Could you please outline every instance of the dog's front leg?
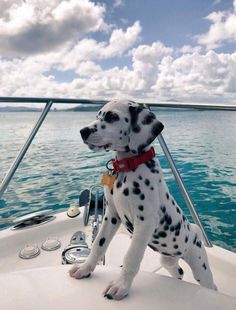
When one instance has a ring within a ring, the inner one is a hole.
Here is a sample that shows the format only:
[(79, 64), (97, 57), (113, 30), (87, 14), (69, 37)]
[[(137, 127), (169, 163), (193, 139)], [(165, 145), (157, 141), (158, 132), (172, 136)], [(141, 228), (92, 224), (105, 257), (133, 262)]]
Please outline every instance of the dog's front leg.
[(107, 297), (109, 299), (114, 299), (119, 300), (123, 298), (128, 295), (132, 282), (140, 267), (140, 264), (143, 258), (145, 250), (147, 246), (150, 241), (152, 234), (155, 228), (154, 222), (152, 219), (146, 221), (146, 223), (140, 221), (134, 225), (134, 231), (129, 249), (124, 258), (123, 265), (120, 276), (117, 280), (110, 283), (104, 292), (104, 297)]
[(90, 253), (85, 263), (81, 264), (75, 264), (69, 271), (70, 276), (78, 279), (82, 278), (87, 277), (93, 272), (96, 266), (98, 261), (103, 257), (106, 251), (109, 244), (119, 227), (121, 222), (120, 219), (115, 210), (112, 206), (109, 206), (104, 217), (102, 225), (96, 238), (94, 242)]

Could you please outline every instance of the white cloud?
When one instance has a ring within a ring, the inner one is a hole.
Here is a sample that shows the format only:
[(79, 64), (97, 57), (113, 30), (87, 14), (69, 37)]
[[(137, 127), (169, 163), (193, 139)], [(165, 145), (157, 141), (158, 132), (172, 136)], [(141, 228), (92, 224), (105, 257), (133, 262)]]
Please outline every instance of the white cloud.
[[(64, 50), (63, 54), (57, 57), (58, 62), (57, 67), (61, 70), (65, 70), (72, 69), (76, 70), (82, 61), (90, 61), (107, 59), (121, 56), (131, 48), (138, 41), (141, 30), (140, 24), (137, 20), (132, 26), (128, 27), (125, 31), (121, 29), (114, 29), (111, 34), (110, 38), (108, 42), (103, 41), (99, 42), (93, 39), (83, 39), (78, 42), (69, 50)], [(55, 54), (52, 59), (55, 60)]]
[(233, 84), (236, 68), (236, 53), (232, 54), (218, 54), (212, 51), (210, 51), (205, 54), (196, 53), (183, 55), (176, 59), (169, 57), (163, 59), (159, 67), (160, 73), (155, 85), (152, 88), (155, 92), (167, 97), (170, 95), (175, 97), (182, 98), (186, 97), (193, 98), (197, 100), (204, 98), (209, 100), (221, 98), (221, 100), (229, 100), (235, 97), (236, 89), (236, 84)]
[(124, 6), (124, 0), (114, 0), (113, 7), (115, 8), (119, 7)]
[[(102, 99), (130, 97), (137, 100), (149, 101), (172, 98), (197, 101), (207, 100), (235, 101), (236, 87), (236, 53), (221, 54), (213, 51), (205, 52), (201, 45), (194, 46), (186, 45), (177, 49), (166, 46), (161, 42), (157, 41), (150, 44), (140, 44), (140, 37), (142, 28), (139, 21), (123, 29), (114, 28), (102, 40), (97, 40), (91, 35), (96, 31), (104, 28), (105, 7), (85, 0), (78, 1), (74, 0), (63, 1), (53, 0), (48, 3), (47, 7), (43, 6), (44, 0), (12, 1), (0, 1), (0, 42), (5, 42), (6, 37), (15, 39), (6, 46), (0, 45), (0, 52), (2, 56), (8, 55), (8, 59), (0, 56), (0, 85), (1, 95), (10, 96), (80, 97), (95, 99)], [(56, 42), (52, 40), (53, 29), (49, 30), (48, 37), (43, 27), (42, 38), (32, 42), (33, 48), (30, 44), (29, 28), (39, 29), (42, 24), (53, 26), (56, 20), (64, 31), (61, 41)], [(209, 17), (214, 26), (229, 18), (229, 14), (224, 12), (218, 13), (213, 12)], [(70, 81), (64, 82), (57, 80), (57, 71), (62, 73), (70, 69), (73, 73)], [(120, 67), (113, 65), (117, 59), (125, 56), (129, 66)], [(25, 46), (17, 46), (15, 54), (12, 50), (17, 43), (17, 36), (24, 39)], [(110, 68), (105, 70), (101, 65), (110, 58)], [(220, 44), (217, 35), (207, 46), (211, 44)], [(43, 48), (37, 45), (40, 40), (45, 42)], [(80, 12), (79, 22), (74, 16)], [(75, 31), (79, 23), (84, 26)], [(21, 57), (9, 57), (11, 55), (21, 55)], [(69, 33), (69, 38), (65, 38), (65, 33)], [(25, 16), (19, 13), (28, 12)], [(13, 19), (13, 13), (17, 15)]]
[(184, 54), (198, 52), (200, 53), (202, 51), (202, 47), (200, 46), (193, 46), (189, 45), (185, 45), (180, 48), (176, 51)]
[(211, 25), (208, 32), (200, 35), (196, 36), (198, 43), (205, 46), (208, 50), (213, 49), (220, 47), (223, 43), (228, 42), (236, 42), (236, 0), (234, 0), (233, 6), (233, 10), (227, 11), (213, 12), (205, 18), (210, 21)]
[(3, 11), (0, 17), (0, 51), (1, 55), (10, 56), (16, 56), (27, 55), (50, 51), (66, 43), (79, 38), (86, 33), (98, 31), (107, 28), (104, 19), (105, 7), (99, 4), (93, 3), (87, 0), (83, 0), (79, 1), (75, 0), (62, 1), (56, 0), (49, 1), (45, 6), (45, 0), (30, 0), (26, 1), (11, 1), (7, 6), (4, 0), (2, 7)]

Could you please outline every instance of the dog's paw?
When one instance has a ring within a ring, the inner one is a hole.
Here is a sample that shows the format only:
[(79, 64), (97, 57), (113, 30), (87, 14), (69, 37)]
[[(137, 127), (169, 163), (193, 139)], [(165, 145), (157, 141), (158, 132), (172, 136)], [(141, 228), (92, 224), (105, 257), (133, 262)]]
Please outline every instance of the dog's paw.
[(124, 281), (118, 280), (116, 281), (114, 281), (109, 284), (103, 293), (104, 297), (108, 298), (106, 299), (111, 299), (120, 300), (127, 296), (129, 292), (129, 286), (124, 283)]
[(93, 267), (85, 263), (83, 264), (74, 264), (72, 268), (69, 271), (69, 275), (74, 278), (79, 279), (89, 277), (94, 269)]

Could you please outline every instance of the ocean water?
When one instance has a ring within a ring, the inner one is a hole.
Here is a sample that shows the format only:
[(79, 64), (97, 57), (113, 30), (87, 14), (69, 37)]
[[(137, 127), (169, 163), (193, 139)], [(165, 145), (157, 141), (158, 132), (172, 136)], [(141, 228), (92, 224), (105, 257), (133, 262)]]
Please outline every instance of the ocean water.
[[(163, 122), (165, 126), (163, 134), (191, 197), (208, 235), (212, 242), (229, 250), (236, 251), (236, 232), (235, 228), (236, 220), (236, 112), (224, 111), (173, 110), (160, 109), (155, 112), (159, 120)], [(93, 120), (96, 112), (50, 112), (11, 182), (7, 190), (0, 201), (0, 217), (19, 216), (35, 211), (51, 208), (58, 212), (66, 209), (71, 205), (77, 205), (80, 191), (99, 184), (106, 162), (113, 157), (113, 153), (93, 153), (83, 144), (79, 134), (79, 130)], [(0, 182), (5, 175), (17, 153), (24, 142), (40, 113), (23, 112), (17, 113), (0, 113)], [(154, 144), (172, 194), (190, 219), (190, 215), (157, 140)], [(1, 224), (0, 229), (7, 226)]]

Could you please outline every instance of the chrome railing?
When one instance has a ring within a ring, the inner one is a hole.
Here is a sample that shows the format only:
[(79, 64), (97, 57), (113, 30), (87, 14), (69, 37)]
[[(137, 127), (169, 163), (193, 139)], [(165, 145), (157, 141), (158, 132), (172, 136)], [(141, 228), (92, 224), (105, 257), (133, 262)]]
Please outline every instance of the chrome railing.
[[(96, 100), (60, 98), (31, 98), (9, 97), (0, 97), (0, 102), (9, 103), (45, 103), (45, 106), (39, 118), (21, 149), (12, 164), (5, 176), (0, 186), (0, 199), (7, 188), (19, 165), (23, 159), (26, 153), (42, 124), (51, 108), (53, 103), (62, 104), (104, 104), (108, 101), (104, 100)], [(175, 177), (177, 183), (181, 191), (187, 205), (193, 218), (194, 222), (198, 225), (202, 232), (204, 239), (205, 243), (208, 247), (212, 246), (201, 223), (197, 213), (194, 207), (191, 199), (186, 189), (176, 166), (165, 141), (161, 133), (158, 138), (160, 144)], [(193, 103), (159, 102), (161, 103), (149, 103), (148, 106), (158, 107), (181, 108), (190, 108), (212, 110), (219, 110), (236, 111), (236, 105), (224, 104), (215, 104)]]

